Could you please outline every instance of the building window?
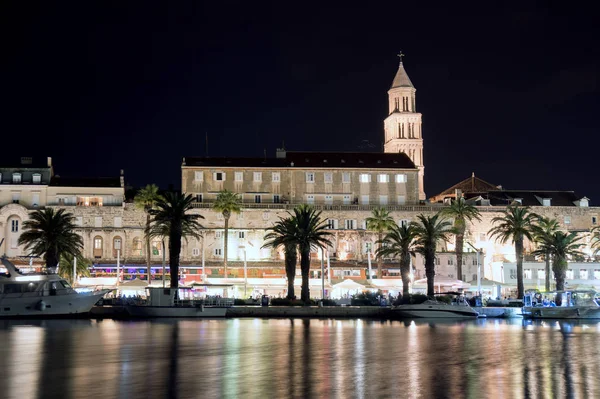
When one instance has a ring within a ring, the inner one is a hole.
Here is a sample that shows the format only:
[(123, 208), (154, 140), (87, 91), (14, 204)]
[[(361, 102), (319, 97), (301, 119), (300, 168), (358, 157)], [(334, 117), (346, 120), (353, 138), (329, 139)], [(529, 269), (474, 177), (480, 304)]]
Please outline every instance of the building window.
[(273, 203), (280, 203), (280, 195), (273, 195)]
[(12, 195), (12, 203), (15, 204), (19, 204), (20, 200), (20, 197), (21, 193), (19, 192), (13, 192)]
[(214, 255), (217, 256), (222, 256), (222, 249), (220, 248), (215, 248), (214, 251)]
[(40, 195), (41, 194), (33, 192), (35, 193), (32, 193), (32, 206), (34, 207), (38, 207), (39, 205), (40, 199)]
[(472, 260), (472, 264), (473, 266), (477, 266), (477, 259), (475, 258), (473, 259)]
[(94, 249), (102, 249), (102, 238), (100, 237), (95, 237), (94, 242)]
[(378, 182), (381, 183), (388, 183), (389, 181), (389, 175), (385, 174), (379, 174), (378, 177)]
[(388, 203), (388, 196), (386, 195), (380, 195), (379, 198), (380, 205), (387, 205)]
[(333, 204), (333, 196), (331, 195), (325, 195), (325, 204), (329, 205)]
[(324, 173), (324, 182), (327, 183), (332, 183), (333, 181), (333, 176), (331, 172), (328, 172)]
[(600, 280), (600, 270), (596, 269), (595, 268), (593, 275), (594, 280)]
[(568, 271), (567, 269), (566, 275), (566, 279), (570, 280), (574, 279), (574, 276), (573, 269), (569, 269)]
[(486, 233), (480, 233), (479, 236), (479, 241), (484, 242), (488, 239), (487, 238)]
[(359, 181), (362, 183), (369, 183), (371, 181), (371, 177), (370, 174), (366, 174), (364, 173), (359, 175)]
[(261, 203), (261, 195), (255, 195), (255, 203)]
[(133, 239), (132, 247), (134, 256), (142, 256), (142, 242), (140, 238), (137, 237)]
[(338, 227), (338, 220), (334, 219), (327, 219), (327, 228), (330, 229), (337, 229)]
[(225, 173), (223, 172), (215, 172), (214, 175), (214, 180), (217, 181), (224, 181), (225, 179)]
[(369, 203), (369, 195), (361, 195), (361, 204), (366, 205), (370, 204)]
[(523, 272), (523, 278), (529, 280), (533, 279), (532, 278), (532, 270), (530, 269), (524, 269)]
[(402, 227), (403, 226), (408, 226), (410, 222), (408, 219), (401, 219), (400, 221), (399, 219), (398, 225)]
[(307, 195), (307, 204), (314, 204), (314, 195)]
[(239, 231), (238, 234), (238, 238), (241, 239), (245, 239), (245, 232), (243, 231)]
[(17, 220), (12, 220), (11, 223), (11, 232), (15, 233), (19, 231), (19, 221)]
[(543, 206), (551, 206), (551, 199), (549, 198), (543, 198), (542, 203)]
[(124, 247), (123, 249), (122, 247), (122, 242), (121, 237), (117, 237), (119, 236), (113, 238), (113, 257), (115, 258), (119, 255), (123, 254)]
[(396, 174), (396, 175), (395, 179), (396, 183), (405, 183), (407, 182), (407, 178), (406, 174)]
[(272, 181), (275, 182), (280, 182), (280, 172), (273, 172), (272, 175)]
[(306, 182), (309, 183), (314, 183), (315, 178), (315, 174), (312, 172), (307, 172), (306, 175)]
[(37, 173), (34, 173), (32, 176), (32, 183), (35, 184), (40, 184), (41, 182), (41, 174)]
[(579, 278), (582, 280), (587, 280), (589, 278), (589, 274), (587, 269), (583, 269), (579, 270)]
[(262, 219), (266, 221), (267, 220), (269, 220), (270, 216), (270, 212), (263, 212)]
[(13, 180), (13, 184), (20, 184), (22, 180), (21, 181), (22, 176), (21, 173), (13, 173), (12, 178), (13, 176), (12, 182)]
[(95, 220), (94, 227), (99, 228), (103, 227), (102, 226), (102, 217), (95, 217)]
[(345, 183), (349, 183), (351, 182), (350, 173), (348, 172), (343, 172), (342, 177), (342, 182)]
[(449, 257), (451, 258), (448, 258), (447, 263), (449, 265), (454, 265), (454, 263), (453, 258)]
[(592, 225), (597, 225), (597, 216), (593, 216), (592, 215), (591, 220)]
[(216, 231), (215, 232), (215, 238), (222, 238), (223, 234), (223, 231), (219, 230), (218, 230)]
[(435, 260), (435, 265), (440, 265), (440, 259), (436, 257)]
[(193, 248), (192, 251), (192, 256), (199, 256), (200, 254), (200, 249), (198, 248)]
[(357, 221), (353, 219), (346, 219), (345, 222), (345, 229), (351, 230), (355, 230), (357, 227)]
[(350, 205), (351, 203), (351, 196), (349, 195), (344, 195), (343, 198), (343, 204), (346, 205)]
[(194, 176), (194, 180), (198, 182), (203, 182), (203, 172), (201, 171), (195, 171)]
[(122, 226), (122, 217), (114, 217), (114, 227), (119, 228), (123, 227)]
[(261, 182), (262, 180), (262, 172), (254, 172), (253, 175), (253, 181), (256, 182)]
[(567, 224), (571, 224), (571, 217), (570, 215), (566, 215), (565, 217), (564, 215), (564, 224), (569, 225)]
[(201, 194), (196, 194), (196, 198), (195, 196), (196, 202), (201, 203), (203, 202), (203, 195)]
[(234, 177), (235, 182), (243, 182), (243, 172), (235, 172)]
[(406, 197), (403, 195), (398, 195), (397, 197), (397, 201), (398, 205), (405, 205), (406, 201)]
[(154, 256), (158, 256), (162, 255), (162, 249), (163, 247), (161, 241), (156, 240), (151, 242), (151, 255)]

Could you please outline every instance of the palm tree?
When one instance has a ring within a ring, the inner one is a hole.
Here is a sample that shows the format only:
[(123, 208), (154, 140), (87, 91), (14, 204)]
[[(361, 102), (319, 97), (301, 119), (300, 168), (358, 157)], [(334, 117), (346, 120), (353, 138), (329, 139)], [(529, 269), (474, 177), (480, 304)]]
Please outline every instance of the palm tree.
[(594, 256), (599, 252), (600, 252), (600, 226), (596, 226), (590, 230), (591, 236), (590, 244), (590, 248), (592, 249)]
[(415, 251), (423, 256), (425, 261), (425, 270), (427, 281), (427, 296), (434, 297), (435, 258), (436, 258), (437, 245), (442, 241), (447, 241), (449, 235), (453, 232), (452, 223), (445, 219), (444, 220), (439, 213), (432, 216), (426, 216), (422, 214), (417, 216), (418, 222), (413, 225), (415, 230), (416, 238), (416, 244)]
[(171, 280), (170, 286), (173, 288), (178, 288), (179, 270), (179, 262), (181, 250), (181, 242), (182, 238), (193, 237), (199, 239), (200, 235), (199, 230), (203, 228), (197, 219), (203, 219), (202, 215), (189, 213), (193, 206), (194, 198), (190, 195), (185, 195), (181, 193), (167, 192), (164, 196), (157, 201), (155, 208), (148, 210), (152, 217), (151, 222), (151, 226), (147, 233), (150, 237), (163, 237), (167, 236), (169, 239), (169, 260)]
[(29, 216), (30, 219), (23, 223), (24, 231), (19, 238), (18, 245), (25, 245), (25, 249), (30, 251), (33, 256), (43, 256), (45, 262), (46, 268), (56, 268), (62, 255), (65, 254), (80, 256), (83, 245), (83, 241), (82, 237), (75, 233), (74, 216), (70, 213), (66, 213), (64, 209), (60, 209), (55, 212), (53, 208), (46, 208), (46, 209), (34, 211)]
[(268, 241), (261, 248), (277, 248), (283, 246), (285, 261), (285, 267), (288, 287), (287, 292), (287, 299), (294, 299), (295, 295), (294, 288), (294, 283), (296, 271), (297, 257), (297, 244), (292, 238), (296, 232), (295, 221), (292, 217), (287, 218), (281, 218), (273, 227), (269, 228), (270, 232), (263, 238)]
[(540, 246), (538, 250), (534, 251), (533, 254), (546, 256), (549, 253), (552, 257), (552, 268), (556, 284), (556, 289), (560, 291), (564, 290), (564, 286), (568, 264), (567, 259), (571, 256), (585, 256), (579, 249), (583, 244), (579, 242), (582, 239), (575, 232), (567, 233), (560, 231), (554, 233), (538, 237)]
[(89, 277), (90, 275), (89, 267), (91, 266), (92, 262), (88, 259), (81, 256), (77, 256), (76, 275), (73, 275), (73, 270), (74, 256), (69, 254), (63, 254), (60, 259), (58, 272), (61, 276), (71, 280), (73, 285), (75, 285), (77, 275), (78, 276), (82, 276)]
[[(158, 185), (150, 184), (139, 190), (134, 199), (134, 203), (137, 208), (143, 210), (146, 214), (146, 225), (145, 230), (149, 232), (151, 219), (150, 210), (155, 208), (157, 202), (162, 198), (158, 192)], [(145, 236), (147, 270), (148, 282), (150, 285), (151, 275), (151, 260), (150, 237), (147, 233)]]
[[(378, 236), (378, 240), (377, 241), (380, 246), (379, 250), (383, 244), (383, 238), (384, 234), (392, 228), (395, 224), (394, 219), (390, 216), (388, 211), (383, 208), (375, 208), (372, 213), (372, 215), (366, 219), (367, 229), (373, 231), (377, 232)], [(380, 256), (380, 250), (376, 251), (377, 261), (377, 278), (382, 278), (382, 253)], [(371, 279), (371, 276), (368, 277)]]
[(281, 245), (297, 245), (300, 253), (301, 275), (302, 279), (301, 292), (301, 300), (307, 305), (310, 301), (309, 283), (310, 263), (310, 257), (311, 249), (316, 248), (322, 248), (326, 246), (332, 246), (331, 241), (327, 238), (332, 234), (327, 230), (328, 226), (325, 220), (321, 218), (321, 212), (317, 212), (312, 206), (304, 204), (294, 208), (293, 213), (288, 211), (290, 223), (286, 228), (286, 233), (280, 236)]
[(394, 225), (379, 244), (381, 244), (377, 251), (377, 256), (391, 256), (400, 258), (400, 267), (403, 286), (403, 300), (409, 299), (410, 268), (411, 258), (413, 254), (417, 237), (417, 232), (414, 224), (409, 224), (400, 226)]
[(227, 278), (228, 254), (228, 237), (229, 219), (232, 213), (240, 213), (241, 207), (241, 199), (239, 195), (227, 190), (222, 190), (218, 195), (213, 205), (213, 209), (218, 212), (222, 213), (224, 220), (224, 277)]
[[(540, 242), (544, 240), (544, 238), (552, 236), (560, 227), (559, 222), (555, 219), (540, 216), (536, 221), (536, 223), (532, 226), (533, 228), (534, 239), (536, 242)], [(551, 254), (547, 252), (543, 254), (546, 263), (545, 270), (545, 291), (550, 291), (550, 262)]]
[(510, 240), (514, 243), (516, 255), (517, 271), (517, 295), (518, 299), (522, 299), (524, 294), (523, 271), (523, 262), (524, 240), (526, 238), (532, 241), (534, 235), (532, 230), (534, 223), (538, 216), (531, 212), (529, 207), (525, 207), (518, 204), (514, 204), (507, 207), (502, 216), (494, 217), (491, 224), (497, 224), (488, 231), (489, 237), (494, 237), (503, 244)]
[(464, 197), (459, 197), (459, 198), (451, 202), (450, 206), (441, 210), (441, 215), (454, 219), (455, 250), (457, 262), (457, 277), (459, 280), (463, 280), (462, 264), (464, 245), (464, 238), (467, 222), (471, 222), (474, 220), (481, 221), (481, 216), (479, 210), (473, 205), (466, 203)]

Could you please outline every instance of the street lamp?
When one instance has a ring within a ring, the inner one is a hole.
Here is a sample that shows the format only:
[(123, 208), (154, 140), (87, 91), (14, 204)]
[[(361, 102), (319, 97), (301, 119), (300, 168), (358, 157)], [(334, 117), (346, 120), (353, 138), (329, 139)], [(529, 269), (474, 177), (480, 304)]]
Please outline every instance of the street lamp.
[(121, 279), (120, 266), (120, 257), (121, 241), (120, 239), (116, 239), (115, 241), (114, 239), (114, 247), (117, 251), (117, 270), (116, 268), (117, 274), (117, 287), (119, 284)]
[(241, 249), (243, 250), (244, 260), (244, 299), (246, 299), (247, 293), (247, 256), (246, 249), (245, 245), (239, 245), (239, 249)]
[(478, 296), (481, 297), (481, 270), (480, 253), (484, 253), (482, 249), (479, 249), (474, 246), (469, 242), (466, 243), (475, 250), (477, 254), (477, 276)]
[(367, 251), (368, 269), (368, 281), (371, 282), (372, 278), (372, 273), (371, 254), (371, 249), (372, 245), (371, 241), (367, 241), (366, 243), (367, 247)]

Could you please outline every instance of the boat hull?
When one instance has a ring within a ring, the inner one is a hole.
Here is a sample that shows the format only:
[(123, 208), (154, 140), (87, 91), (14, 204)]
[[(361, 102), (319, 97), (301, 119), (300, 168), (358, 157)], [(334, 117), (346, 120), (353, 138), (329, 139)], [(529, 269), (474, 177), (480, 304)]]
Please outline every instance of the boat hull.
[(466, 319), (474, 319), (479, 316), (477, 312), (467, 307), (446, 305), (401, 305), (391, 310), (391, 314), (398, 318), (443, 318)]
[(162, 317), (185, 318), (216, 318), (225, 317), (228, 309), (224, 307), (194, 307), (162, 306), (128, 305), (124, 307), (129, 316), (138, 318), (157, 318)]
[(4, 296), (0, 298), (0, 318), (31, 317), (45, 317), (68, 316), (88, 314), (97, 301), (109, 291), (104, 291), (85, 293), (76, 293), (52, 296), (43, 296), (35, 295), (27, 296), (26, 294), (15, 297)]
[(600, 308), (596, 307), (581, 307), (573, 306), (571, 307), (523, 307), (522, 313), (524, 318), (537, 319), (600, 319)]

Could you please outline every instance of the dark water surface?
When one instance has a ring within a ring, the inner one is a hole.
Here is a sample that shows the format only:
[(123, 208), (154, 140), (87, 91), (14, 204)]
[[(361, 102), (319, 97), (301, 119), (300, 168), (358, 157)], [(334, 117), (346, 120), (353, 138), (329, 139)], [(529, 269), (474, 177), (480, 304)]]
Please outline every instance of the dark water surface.
[(600, 397), (600, 324), (569, 322), (527, 322), (520, 319), (455, 322), (424, 321), (386, 322), (351, 320), (230, 319), (226, 320), (180, 320), (129, 322), (105, 320), (0, 321), (0, 397), (15, 398), (57, 397), (66, 398), (160, 398), (169, 397), (192, 398), (220, 397), (241, 398), (347, 398), (398, 398), (441, 398)]

